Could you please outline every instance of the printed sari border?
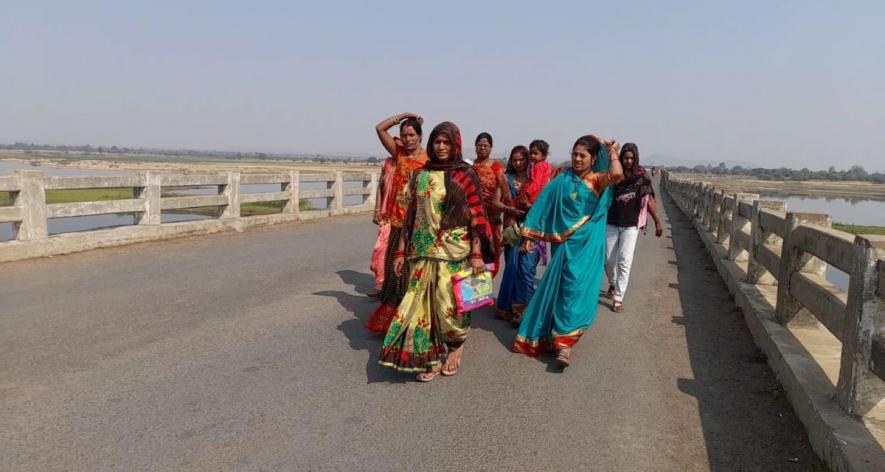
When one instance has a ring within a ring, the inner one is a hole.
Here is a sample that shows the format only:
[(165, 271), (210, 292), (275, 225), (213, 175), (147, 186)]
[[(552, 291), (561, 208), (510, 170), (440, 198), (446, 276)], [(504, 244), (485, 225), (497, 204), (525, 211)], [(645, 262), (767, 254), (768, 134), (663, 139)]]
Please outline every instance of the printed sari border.
[(547, 233), (527, 228), (523, 228), (520, 233), (523, 236), (533, 239), (538, 239), (551, 242), (561, 243), (565, 241), (575, 232), (588, 221), (591, 219), (591, 215), (584, 215), (575, 225), (563, 232), (559, 233)]

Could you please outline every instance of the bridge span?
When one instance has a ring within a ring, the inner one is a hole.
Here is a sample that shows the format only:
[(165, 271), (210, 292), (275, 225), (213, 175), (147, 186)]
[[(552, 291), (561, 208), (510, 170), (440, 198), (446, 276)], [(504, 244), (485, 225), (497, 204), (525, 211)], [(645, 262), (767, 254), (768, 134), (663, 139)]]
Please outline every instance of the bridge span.
[(456, 376), (422, 384), (375, 364), (381, 340), (361, 328), (375, 303), (363, 295), (373, 284), (367, 266), (375, 229), (365, 214), (100, 250), (0, 264), (0, 470), (420, 470), (783, 471), (824, 470), (780, 385), (766, 363), (692, 223), (669, 199), (665, 199), (665, 237), (641, 236), (624, 313), (614, 314), (603, 301), (595, 324), (575, 350), (573, 367), (559, 374), (546, 359), (535, 360), (508, 352), (515, 332), (486, 311), (475, 314), (462, 368)]

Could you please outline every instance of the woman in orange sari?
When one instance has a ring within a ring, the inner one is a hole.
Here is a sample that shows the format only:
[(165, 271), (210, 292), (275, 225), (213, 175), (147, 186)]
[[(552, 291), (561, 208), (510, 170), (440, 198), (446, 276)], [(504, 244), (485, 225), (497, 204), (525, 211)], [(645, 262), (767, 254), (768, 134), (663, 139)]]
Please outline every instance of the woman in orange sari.
[[(384, 278), (379, 296), (381, 304), (366, 323), (366, 330), (375, 333), (386, 334), (389, 323), (404, 295), (408, 276), (408, 270), (398, 276), (393, 271), (393, 253), (399, 245), (406, 211), (404, 203), (400, 197), (414, 171), (422, 167), (428, 161), (427, 153), (421, 144), (422, 140), (421, 117), (412, 113), (400, 113), (384, 120), (376, 126), (376, 132), (384, 148), (392, 154), (393, 158), (390, 186), (387, 190), (391, 196), (387, 201), (383, 212), (387, 221), (390, 225), (390, 229), (384, 263)], [(388, 130), (399, 124), (399, 144)]]
[[(505, 169), (501, 162), (490, 159), (493, 143), (493, 138), (488, 132), (481, 132), (475, 140), (476, 158), (473, 167), (479, 179), (482, 189), (482, 195), (483, 205), (488, 219), (492, 227), (495, 247), (495, 258), (496, 272), (500, 266), (500, 257), (504, 250), (502, 211), (501, 204), (507, 207), (513, 206), (510, 189), (505, 173)], [(501, 203), (496, 203), (496, 196), (500, 195)]]

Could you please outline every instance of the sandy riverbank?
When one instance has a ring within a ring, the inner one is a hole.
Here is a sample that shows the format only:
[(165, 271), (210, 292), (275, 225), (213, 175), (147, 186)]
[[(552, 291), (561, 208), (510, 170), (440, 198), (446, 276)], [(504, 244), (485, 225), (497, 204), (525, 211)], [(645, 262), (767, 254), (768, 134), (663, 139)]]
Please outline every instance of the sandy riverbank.
[(776, 193), (800, 196), (807, 196), (825, 198), (849, 198), (885, 200), (885, 184), (878, 184), (870, 182), (846, 181), (773, 181), (759, 180), (734, 176), (725, 176), (698, 174), (672, 174), (677, 177), (708, 182), (718, 188), (722, 188), (727, 191), (755, 193)]
[(380, 166), (361, 163), (320, 163), (308, 161), (284, 160), (262, 161), (242, 160), (225, 160), (213, 161), (192, 159), (176, 160), (168, 156), (142, 156), (118, 154), (92, 155), (65, 155), (58, 153), (34, 152), (27, 155), (21, 151), (0, 151), (0, 161), (17, 162), (38, 166), (87, 170), (122, 171), (150, 171), (192, 173), (204, 173), (235, 171), (247, 173), (273, 173), (292, 170), (299, 170), (307, 172), (325, 172), (338, 171), (355, 172), (380, 171)]

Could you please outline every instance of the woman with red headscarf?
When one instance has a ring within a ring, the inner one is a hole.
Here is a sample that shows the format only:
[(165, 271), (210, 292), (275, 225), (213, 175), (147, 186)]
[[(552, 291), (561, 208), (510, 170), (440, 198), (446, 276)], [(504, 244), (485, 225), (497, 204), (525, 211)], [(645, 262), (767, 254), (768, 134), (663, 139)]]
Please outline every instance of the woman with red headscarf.
[(408, 260), (408, 282), (406, 292), (392, 319), (383, 343), (380, 364), (405, 372), (415, 372), (419, 381), (429, 381), (440, 375), (454, 375), (460, 366), (464, 342), (469, 329), (470, 313), (459, 313), (455, 301), (452, 282), (453, 275), (470, 267), (477, 275), (494, 256), (492, 230), (482, 205), (481, 188), (475, 172), (462, 158), (460, 130), (453, 123), (445, 122), (435, 127), (430, 136), (429, 162), (414, 174), (401, 198), (408, 212), (398, 248), (394, 253), (394, 270), (397, 275), (405, 273)]

